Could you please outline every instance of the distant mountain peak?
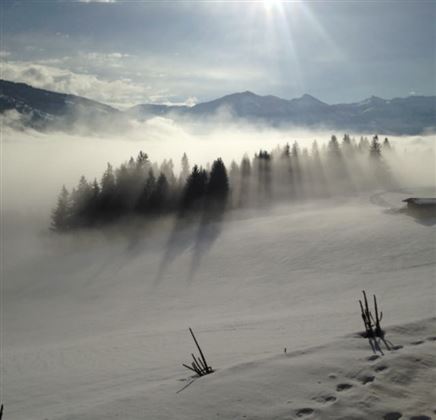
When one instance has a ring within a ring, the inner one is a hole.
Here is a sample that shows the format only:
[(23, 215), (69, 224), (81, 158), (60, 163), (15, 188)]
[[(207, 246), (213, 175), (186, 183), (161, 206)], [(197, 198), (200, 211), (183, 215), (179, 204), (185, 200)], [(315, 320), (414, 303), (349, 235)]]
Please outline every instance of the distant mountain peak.
[(327, 104), (321, 101), (313, 96), (309, 94), (305, 93), (301, 97), (292, 99), (291, 102), (306, 106), (319, 105), (323, 105), (327, 106)]
[(373, 95), (369, 98), (369, 99), (374, 102), (385, 102), (386, 100), (380, 97)]
[(365, 99), (358, 104), (365, 105), (370, 105), (383, 104), (387, 102), (386, 100), (380, 97), (373, 95), (370, 97)]
[(259, 96), (257, 95), (251, 91), (247, 90), (245, 91), (240, 93), (241, 95), (254, 96)]
[(226, 95), (221, 98), (218, 98), (219, 101), (219, 99), (230, 98), (238, 98), (251, 97), (251, 98), (255, 97), (259, 97), (260, 96), (256, 94), (251, 91), (250, 91), (246, 90), (248, 91), (238, 92)]
[(306, 93), (304, 94), (300, 97), (300, 99), (320, 101), (318, 99), (313, 96), (309, 94)]

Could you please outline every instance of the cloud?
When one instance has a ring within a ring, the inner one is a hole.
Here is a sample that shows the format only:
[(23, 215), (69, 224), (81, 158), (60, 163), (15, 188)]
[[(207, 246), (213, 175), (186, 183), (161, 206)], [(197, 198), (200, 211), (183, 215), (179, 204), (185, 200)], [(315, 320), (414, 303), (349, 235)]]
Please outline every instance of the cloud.
[(189, 97), (185, 102), (186, 105), (190, 107), (191, 107), (197, 104), (198, 103), (198, 99), (195, 97)]
[(33, 86), (49, 90), (68, 93), (86, 97), (116, 106), (126, 107), (138, 103), (144, 102), (147, 98), (146, 88), (133, 82), (127, 78), (123, 79), (109, 80), (103, 79), (93, 74), (78, 73), (70, 70), (48, 65), (32, 64), (25, 62), (10, 61), (3, 64), (3, 77), (8, 80), (27, 83)]
[(128, 54), (117, 52), (106, 53), (100, 52), (89, 52), (87, 53), (82, 53), (81, 56), (88, 59), (93, 60), (116, 60), (124, 58), (131, 56)]
[[(193, 106), (199, 102), (196, 96), (188, 95), (173, 95), (168, 87), (168, 80), (150, 70), (146, 72), (145, 68), (139, 77), (129, 77), (129, 72), (124, 72), (122, 66), (127, 64), (123, 61), (129, 58), (135, 59), (131, 55), (119, 52), (90, 52), (86, 53), (82, 52), (74, 56), (66, 56), (30, 62), (24, 61), (7, 61), (3, 63), (2, 78), (17, 82), (23, 82), (35, 87), (63, 93), (67, 93), (85, 97), (123, 109), (142, 103), (152, 103), (170, 105), (180, 105)], [(106, 68), (105, 75), (99, 74), (99, 69)], [(120, 73), (126, 75), (120, 77)]]
[(66, 48), (62, 55), (57, 54), (36, 59), (17, 58), (14, 53), (13, 59), (6, 62), (3, 67), (3, 77), (8, 80), (25, 82), (36, 87), (83, 96), (121, 108), (132, 106), (143, 103), (157, 103), (171, 105), (181, 105), (194, 106), (198, 101), (198, 94), (202, 101), (215, 97), (223, 91), (229, 93), (236, 90), (248, 90), (266, 80), (264, 69), (243, 65), (225, 65), (205, 64), (187, 57), (163, 57), (159, 55), (140, 56), (122, 51), (72, 51)]

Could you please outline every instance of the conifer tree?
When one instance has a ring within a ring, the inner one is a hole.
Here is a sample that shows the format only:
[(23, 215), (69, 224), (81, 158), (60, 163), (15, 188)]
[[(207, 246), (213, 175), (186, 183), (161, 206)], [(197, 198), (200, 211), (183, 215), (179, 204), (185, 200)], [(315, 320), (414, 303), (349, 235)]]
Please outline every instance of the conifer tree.
[(387, 137), (386, 137), (383, 142), (383, 151), (390, 152), (392, 151), (392, 147)]
[(180, 180), (181, 184), (184, 184), (190, 174), (190, 167), (188, 158), (185, 152), (182, 157), (181, 163), (181, 167)]
[(290, 146), (288, 142), (283, 149), (282, 157), (285, 158), (289, 158), (291, 154), (290, 150)]
[(346, 157), (352, 157), (354, 150), (352, 142), (350, 137), (349, 134), (344, 134), (344, 136), (342, 142), (342, 148), (343, 152)]
[(114, 217), (115, 213), (115, 208), (114, 210), (116, 188), (115, 177), (112, 165), (108, 162), (106, 170), (102, 176), (101, 185), (100, 197), (99, 204), (99, 213), (102, 219), (106, 221)]
[(226, 169), (224, 164), (221, 158), (219, 158), (213, 162), (213, 163), (208, 182), (206, 191), (209, 199), (224, 201), (226, 200), (229, 190), (229, 182)]
[(368, 151), (369, 147), (369, 142), (367, 138), (362, 136), (360, 139), (358, 146), (358, 149), (360, 153), (365, 153)]
[(377, 135), (375, 135), (372, 140), (370, 145), (369, 154), (370, 160), (374, 173), (379, 184), (386, 188), (387, 187), (392, 188), (395, 184), (391, 174), (387, 165), (382, 156), (382, 147), (380, 143)]
[(258, 198), (262, 204), (265, 204), (270, 197), (272, 192), (272, 185), (271, 162), (272, 156), (266, 151), (260, 150), (260, 152), (255, 155), (256, 168), (257, 172), (258, 184), (257, 188)]
[(52, 211), (51, 220), (51, 229), (60, 232), (68, 230), (71, 227), (70, 224), (71, 208), (70, 195), (64, 184), (58, 197), (56, 208)]
[(99, 215), (98, 210), (99, 212), (100, 189), (100, 187), (96, 179), (95, 178), (94, 180), (90, 187), (91, 190), (89, 203), (88, 210), (88, 217), (89, 223), (90, 225), (94, 225), (98, 221)]
[(203, 203), (203, 199), (206, 193), (207, 181), (207, 174), (205, 170), (195, 165), (193, 169), (186, 182), (184, 190), (181, 204), (183, 209), (185, 210), (197, 208), (201, 208)]
[(241, 207), (245, 206), (248, 202), (250, 193), (250, 179), (252, 170), (250, 160), (248, 156), (244, 155), (240, 165), (241, 169), (241, 173), (239, 193), (239, 200), (238, 205)]
[(300, 151), (298, 143), (295, 141), (292, 146), (292, 150), (291, 154), (293, 158), (298, 159), (300, 154)]
[(332, 135), (330, 140), (328, 144), (328, 152), (331, 157), (335, 158), (340, 157), (341, 153), (339, 145), (339, 143), (336, 136), (334, 135)]
[(84, 227), (89, 225), (89, 209), (90, 203), (92, 196), (92, 191), (91, 187), (84, 176), (82, 176), (77, 187), (71, 195), (71, 225), (75, 227)]
[(369, 150), (370, 157), (374, 159), (380, 159), (381, 157), (381, 146), (377, 135), (375, 135), (372, 140), (371, 143)]
[(135, 172), (136, 176), (139, 181), (139, 184), (143, 182), (150, 165), (149, 159), (147, 154), (141, 151), (140, 151), (136, 159), (135, 164)]
[(169, 186), (174, 187), (176, 183), (175, 180), (174, 170), (174, 166), (173, 162), (170, 158), (168, 161), (164, 160), (160, 167), (160, 173), (164, 175), (166, 179)]
[(153, 204), (150, 199), (155, 189), (156, 181), (153, 170), (150, 168), (147, 179), (144, 185), (138, 198), (136, 206), (136, 210), (143, 214), (150, 212), (152, 210)]
[(165, 175), (161, 173), (158, 178), (154, 183), (154, 186), (150, 183), (148, 188), (152, 189), (150, 194), (148, 207), (151, 213), (159, 214), (165, 211), (165, 206), (167, 202), (169, 189), (168, 182)]

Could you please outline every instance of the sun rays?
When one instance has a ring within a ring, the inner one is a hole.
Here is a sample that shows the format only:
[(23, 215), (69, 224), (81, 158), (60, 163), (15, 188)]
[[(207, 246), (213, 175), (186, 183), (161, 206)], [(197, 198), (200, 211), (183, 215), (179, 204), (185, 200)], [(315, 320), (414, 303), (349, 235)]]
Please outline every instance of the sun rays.
[(280, 6), (280, 0), (264, 0), (262, 1), (264, 9), (269, 12), (270, 11), (274, 8)]

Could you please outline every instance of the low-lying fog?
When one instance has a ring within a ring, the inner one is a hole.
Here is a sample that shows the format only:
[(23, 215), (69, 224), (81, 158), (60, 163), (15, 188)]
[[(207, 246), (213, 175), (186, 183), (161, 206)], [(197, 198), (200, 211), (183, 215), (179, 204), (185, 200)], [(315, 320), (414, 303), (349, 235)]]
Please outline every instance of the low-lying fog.
[[(344, 133), (336, 132), (297, 130), (282, 130), (257, 126), (229, 124), (180, 125), (171, 120), (157, 117), (142, 123), (133, 122), (128, 130), (110, 135), (83, 135), (58, 132), (41, 133), (30, 129), (16, 130), (5, 124), (2, 130), (2, 176), (3, 214), (7, 216), (5, 222), (11, 221), (11, 214), (22, 222), (34, 220), (42, 230), (48, 228), (50, 211), (56, 203), (56, 198), (63, 184), (70, 189), (76, 185), (81, 175), (92, 181), (95, 177), (99, 181), (108, 161), (115, 167), (128, 160), (130, 156), (136, 156), (141, 150), (148, 154), (151, 161), (160, 163), (165, 159), (172, 159), (177, 173), (183, 153), (187, 153), (191, 166), (195, 164), (205, 165), (218, 157), (222, 158), (228, 169), (232, 160), (240, 162), (246, 152), (250, 158), (261, 149), (270, 151), (278, 145), (292, 144), (297, 141), (301, 149), (306, 147), (310, 153), (312, 142), (316, 139), (320, 147), (328, 141), (332, 134), (336, 134), (340, 143)], [(403, 186), (435, 186), (435, 135), (409, 137), (387, 137), (395, 150), (395, 158), (388, 158), (390, 168)], [(349, 133), (358, 142), (361, 135), (371, 138), (374, 133)], [(382, 142), (386, 136), (379, 136)]]

